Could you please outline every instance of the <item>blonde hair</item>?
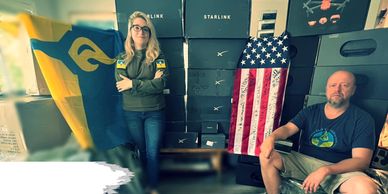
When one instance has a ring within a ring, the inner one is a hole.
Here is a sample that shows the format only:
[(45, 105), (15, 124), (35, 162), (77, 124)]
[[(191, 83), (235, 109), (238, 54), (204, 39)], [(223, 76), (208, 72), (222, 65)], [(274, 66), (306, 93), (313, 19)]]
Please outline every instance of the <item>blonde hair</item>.
[(136, 11), (130, 15), (128, 22), (128, 31), (125, 43), (125, 62), (131, 62), (135, 53), (134, 50), (134, 44), (130, 30), (133, 24), (134, 19), (137, 18), (141, 18), (145, 20), (146, 21), (146, 25), (149, 27), (150, 31), (150, 35), (149, 40), (146, 47), (146, 58), (145, 60), (146, 64), (150, 64), (159, 56), (160, 52), (159, 43), (156, 36), (156, 32), (153, 24), (149, 17), (144, 13), (139, 11)]

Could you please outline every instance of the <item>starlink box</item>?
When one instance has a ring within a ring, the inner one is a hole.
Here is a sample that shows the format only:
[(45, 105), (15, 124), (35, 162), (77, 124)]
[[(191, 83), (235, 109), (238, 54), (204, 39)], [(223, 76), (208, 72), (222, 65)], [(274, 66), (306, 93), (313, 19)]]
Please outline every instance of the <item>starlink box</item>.
[[(201, 132), (202, 130), (202, 123), (205, 122), (217, 123), (217, 129), (218, 127), (217, 133), (223, 133), (227, 138), (229, 134), (230, 121), (228, 120), (209, 120), (203, 119), (205, 120), (200, 120), (194, 121), (196, 120), (191, 120), (187, 121), (187, 129), (188, 131), (192, 131)], [(202, 133), (204, 133), (203, 131)]]
[(195, 96), (232, 96), (233, 87), (234, 75), (234, 70), (209, 70), (211, 69), (204, 70), (192, 69), (188, 69), (188, 95)]
[(215, 120), (228, 120), (230, 119), (231, 107), (231, 97), (217, 97), (197, 96), (188, 96), (187, 103), (187, 121), (192, 121)]
[(116, 0), (116, 11), (119, 31), (126, 37), (128, 29), (128, 20), (130, 15), (135, 11), (140, 11), (146, 13), (153, 23), (155, 27), (158, 38), (183, 37), (183, 22), (182, 17), (183, 13), (182, 0), (165, 0), (161, 1), (157, 0)]
[(167, 60), (170, 69), (177, 68), (184, 68), (183, 48), (184, 43), (182, 38), (160, 38), (158, 39), (160, 46), (160, 47)]
[(180, 95), (165, 95), (166, 103), (166, 121), (185, 121), (186, 116), (185, 111), (184, 96)]
[(248, 39), (188, 39), (188, 68), (203, 69), (236, 69), (239, 58), (243, 51), (245, 46)]
[(185, 37), (188, 38), (247, 38), (249, 35), (249, 16), (250, 6), (248, 0), (186, 0), (185, 7)]
[(201, 133), (206, 134), (206, 133), (213, 134), (218, 133), (218, 123), (214, 121), (203, 121), (201, 124)]
[(370, 0), (365, 0), (351, 1), (347, 0), (327, 1), (313, 1), (292, 0), (289, 4), (287, 26), (287, 31), (293, 36), (300, 36), (317, 35), (338, 33), (356, 31), (364, 29), (370, 3)]
[(167, 86), (165, 90), (163, 91), (165, 94), (176, 95), (184, 95), (185, 93), (185, 69), (183, 68), (176, 68), (174, 69), (169, 69), (169, 76), (167, 82)]
[(201, 148), (206, 148), (221, 149), (225, 148), (225, 135), (221, 133), (217, 134), (202, 134), (201, 137)]
[(166, 132), (164, 138), (164, 147), (167, 148), (197, 148), (198, 146), (198, 133), (196, 132)]

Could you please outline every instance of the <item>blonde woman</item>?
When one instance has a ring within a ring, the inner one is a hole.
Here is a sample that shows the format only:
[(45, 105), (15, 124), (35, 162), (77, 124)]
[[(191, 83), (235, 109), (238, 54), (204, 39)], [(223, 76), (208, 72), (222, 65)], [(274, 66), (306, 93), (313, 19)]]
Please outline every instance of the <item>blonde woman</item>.
[(119, 54), (116, 64), (116, 86), (118, 91), (122, 93), (123, 103), (123, 107), (131, 136), (134, 142), (139, 148), (143, 166), (147, 176), (147, 183), (151, 194), (158, 194), (156, 189), (159, 181), (159, 161), (158, 157), (162, 134), (165, 127), (165, 114), (164, 110), (165, 106), (165, 101), (163, 93), (166, 83), (168, 75), (168, 70), (166, 61), (160, 50), (154, 27), (151, 21), (144, 13), (136, 11), (129, 17), (128, 26), (128, 32), (125, 43), (125, 53)]

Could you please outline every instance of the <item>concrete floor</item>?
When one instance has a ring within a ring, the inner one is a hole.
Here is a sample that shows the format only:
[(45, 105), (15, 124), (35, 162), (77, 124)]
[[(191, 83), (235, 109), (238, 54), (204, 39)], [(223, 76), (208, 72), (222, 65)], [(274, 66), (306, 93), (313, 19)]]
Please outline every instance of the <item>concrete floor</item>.
[(234, 169), (228, 168), (230, 169), (224, 169), (222, 174), (220, 178), (218, 178), (216, 173), (212, 172), (184, 172), (175, 173), (169, 172), (162, 172), (161, 177), (160, 187), (159, 188), (160, 194), (257, 194), (264, 193), (266, 189), (261, 188), (243, 185), (239, 185), (235, 183), (235, 174)]

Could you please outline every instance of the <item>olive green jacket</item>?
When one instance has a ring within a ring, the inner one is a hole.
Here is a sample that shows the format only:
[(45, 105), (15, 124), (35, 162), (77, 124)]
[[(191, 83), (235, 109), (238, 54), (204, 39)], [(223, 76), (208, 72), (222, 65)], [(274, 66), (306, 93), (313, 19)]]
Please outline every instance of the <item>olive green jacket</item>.
[[(129, 63), (125, 64), (123, 60), (125, 55), (122, 52), (117, 58), (115, 72), (115, 77), (117, 82), (123, 79), (118, 75), (120, 74), (132, 80), (132, 88), (128, 90), (122, 92), (123, 100), (123, 109), (127, 111), (151, 111), (160, 110), (165, 107), (165, 100), (163, 92), (169, 75), (168, 66), (163, 54), (161, 54), (150, 64), (145, 64), (145, 49), (140, 51), (135, 51), (135, 55)], [(160, 78), (154, 79), (155, 74), (157, 70), (163, 70), (163, 76)]]

